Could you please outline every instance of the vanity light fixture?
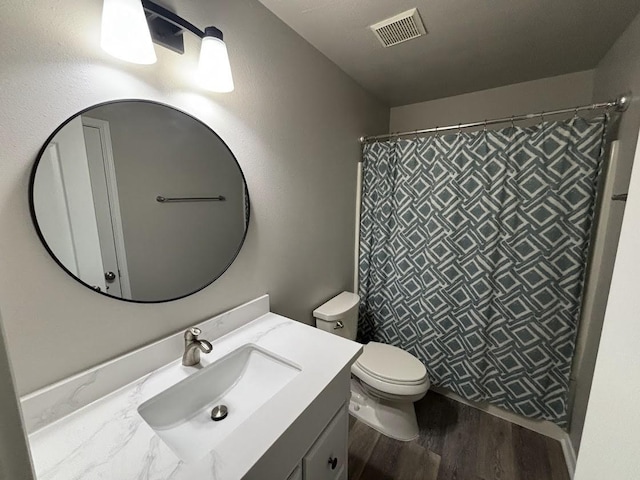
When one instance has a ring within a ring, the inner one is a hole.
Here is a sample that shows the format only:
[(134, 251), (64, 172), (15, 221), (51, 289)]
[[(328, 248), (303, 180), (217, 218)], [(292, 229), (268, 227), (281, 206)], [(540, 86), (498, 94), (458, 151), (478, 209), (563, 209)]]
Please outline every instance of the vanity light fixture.
[(132, 63), (141, 64), (153, 64), (157, 60), (153, 45), (149, 28), (145, 19), (145, 13), (140, 0), (104, 0), (102, 17), (101, 44), (102, 49), (113, 56)]
[(217, 27), (209, 26), (203, 31), (175, 13), (149, 0), (104, 0), (102, 24), (102, 48), (113, 56), (130, 62), (145, 64), (155, 63), (156, 58), (151, 41), (180, 54), (184, 54), (184, 45), (183, 32), (188, 31), (199, 37), (202, 41), (198, 68), (195, 79), (202, 88), (215, 92), (230, 92), (235, 90), (226, 46), (222, 32)]
[(233, 91), (234, 87), (227, 49), (224, 41), (222, 32), (215, 27), (207, 27), (204, 32), (205, 35), (202, 40), (199, 62), (197, 73), (197, 82), (204, 88), (216, 92), (229, 92)]

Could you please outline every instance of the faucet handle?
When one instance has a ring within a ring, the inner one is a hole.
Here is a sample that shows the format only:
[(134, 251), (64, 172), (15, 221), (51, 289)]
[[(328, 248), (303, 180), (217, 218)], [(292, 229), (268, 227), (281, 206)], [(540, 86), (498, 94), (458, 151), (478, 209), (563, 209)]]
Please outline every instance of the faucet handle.
[(185, 340), (187, 340), (191, 341), (196, 340), (198, 336), (203, 332), (200, 331), (202, 330), (197, 327), (191, 327), (184, 333)]

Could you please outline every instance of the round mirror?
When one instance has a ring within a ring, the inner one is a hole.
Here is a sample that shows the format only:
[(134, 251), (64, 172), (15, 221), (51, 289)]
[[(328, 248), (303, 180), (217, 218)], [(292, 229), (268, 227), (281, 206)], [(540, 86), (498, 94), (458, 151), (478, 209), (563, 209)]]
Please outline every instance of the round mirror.
[(244, 176), (232, 152), (214, 131), (192, 116), (165, 105), (147, 101), (127, 100), (106, 103), (89, 108), (70, 118), (53, 133), (41, 150), (32, 172), (30, 186), (30, 208), (37, 232), (50, 254), (63, 269), (86, 286), (109, 296), (134, 302), (160, 302), (180, 298), (202, 289), (220, 276), (234, 260), (244, 242), (249, 220), (249, 199)]

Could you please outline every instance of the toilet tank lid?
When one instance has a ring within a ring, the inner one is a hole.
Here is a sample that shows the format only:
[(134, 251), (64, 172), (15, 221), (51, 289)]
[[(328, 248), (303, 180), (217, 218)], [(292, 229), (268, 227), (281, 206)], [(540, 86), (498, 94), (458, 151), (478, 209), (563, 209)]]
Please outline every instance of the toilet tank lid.
[(313, 311), (313, 316), (315, 318), (327, 321), (336, 321), (341, 319), (352, 309), (358, 305), (360, 297), (354, 293), (345, 291), (320, 306)]

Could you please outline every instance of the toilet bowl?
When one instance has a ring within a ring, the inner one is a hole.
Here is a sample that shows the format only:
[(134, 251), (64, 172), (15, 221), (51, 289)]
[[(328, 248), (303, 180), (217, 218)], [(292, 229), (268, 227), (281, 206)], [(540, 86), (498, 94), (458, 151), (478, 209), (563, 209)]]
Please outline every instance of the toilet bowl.
[[(349, 410), (352, 415), (383, 434), (398, 440), (407, 441), (415, 439), (418, 435), (419, 431), (413, 402), (422, 399), (430, 387), (430, 383), (425, 366), (413, 355), (397, 347), (377, 342), (371, 342), (363, 346), (363, 352), (352, 366), (351, 395)], [(359, 295), (349, 292), (341, 293), (313, 311), (317, 328), (355, 341), (357, 330)]]

